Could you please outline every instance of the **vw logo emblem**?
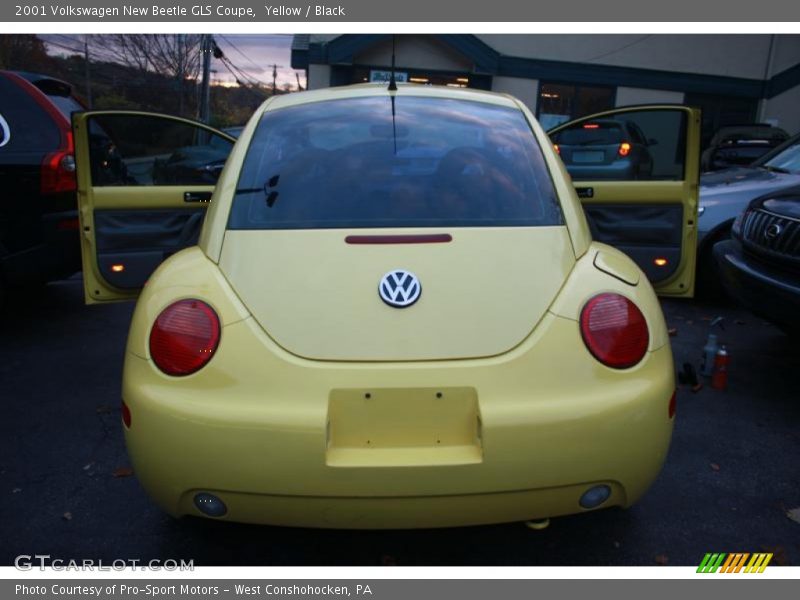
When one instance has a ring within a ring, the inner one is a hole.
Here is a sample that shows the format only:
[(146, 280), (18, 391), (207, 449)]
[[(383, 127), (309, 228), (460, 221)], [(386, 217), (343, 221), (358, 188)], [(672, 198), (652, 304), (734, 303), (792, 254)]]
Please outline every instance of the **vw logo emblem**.
[(397, 269), (389, 272), (384, 275), (379, 284), (379, 294), (382, 300), (390, 306), (397, 308), (404, 308), (413, 305), (419, 298), (421, 294), (421, 284), (415, 275), (407, 270)]
[(780, 235), (782, 231), (782, 226), (776, 223), (773, 223), (768, 226), (765, 231), (765, 237), (771, 240), (776, 238)]

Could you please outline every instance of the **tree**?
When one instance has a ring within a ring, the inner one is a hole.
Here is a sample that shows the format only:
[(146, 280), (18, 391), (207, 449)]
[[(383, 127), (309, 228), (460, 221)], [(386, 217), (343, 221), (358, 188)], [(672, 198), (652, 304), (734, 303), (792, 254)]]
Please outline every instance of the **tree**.
[(143, 72), (152, 72), (175, 79), (179, 101), (179, 112), (184, 113), (185, 84), (187, 80), (196, 80), (199, 74), (201, 59), (201, 35), (177, 34), (112, 34), (97, 36), (92, 41), (107, 54), (113, 56), (115, 61)]
[(162, 75), (175, 76), (181, 75), (185, 78), (194, 79), (199, 75), (201, 35), (177, 34), (115, 34), (94, 36), (92, 42), (115, 57), (115, 61), (142, 71), (153, 71)]
[(52, 58), (48, 56), (44, 42), (35, 35), (0, 35), (0, 69), (28, 70), (37, 72), (46, 71), (52, 66)]

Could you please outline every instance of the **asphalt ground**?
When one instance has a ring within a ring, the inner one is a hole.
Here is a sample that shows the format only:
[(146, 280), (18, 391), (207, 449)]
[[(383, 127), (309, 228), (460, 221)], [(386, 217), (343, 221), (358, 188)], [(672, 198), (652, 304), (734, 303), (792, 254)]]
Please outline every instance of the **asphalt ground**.
[(192, 518), (173, 520), (153, 505), (130, 472), (120, 424), (120, 381), (125, 339), (133, 306), (125, 304), (86, 307), (83, 303), (81, 281), (75, 278), (12, 298), (0, 318), (0, 564), (11, 565), (18, 555), (46, 554), (63, 560), (182, 559), (204, 565), (697, 565), (706, 552), (774, 552), (773, 565), (800, 563), (800, 505), (800, 342), (737, 307), (673, 300), (663, 302), (668, 325), (676, 330), (672, 340), (676, 367), (688, 361), (697, 366), (711, 317), (724, 316), (726, 329), (719, 334), (730, 350), (731, 361), (728, 391), (679, 387), (676, 425), (670, 453), (660, 477), (643, 499), (629, 510), (611, 509), (554, 519), (544, 531), (533, 531), (520, 524), (412, 531), (335, 531), (243, 525)]

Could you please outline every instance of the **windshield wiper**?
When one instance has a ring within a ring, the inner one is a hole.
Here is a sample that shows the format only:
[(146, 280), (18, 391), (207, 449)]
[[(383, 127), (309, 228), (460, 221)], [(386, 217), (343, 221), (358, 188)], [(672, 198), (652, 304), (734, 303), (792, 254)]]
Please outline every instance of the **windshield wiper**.
[(262, 187), (248, 188), (239, 188), (235, 190), (234, 194), (246, 194), (259, 192), (263, 192), (267, 197), (273, 193), (277, 193), (271, 188), (275, 188), (278, 184), (280, 178), (280, 174), (276, 174), (269, 178)]
[(767, 165), (762, 165), (759, 167), (770, 172), (775, 172), (785, 174), (789, 174), (792, 172), (788, 170), (780, 167), (778, 167)]

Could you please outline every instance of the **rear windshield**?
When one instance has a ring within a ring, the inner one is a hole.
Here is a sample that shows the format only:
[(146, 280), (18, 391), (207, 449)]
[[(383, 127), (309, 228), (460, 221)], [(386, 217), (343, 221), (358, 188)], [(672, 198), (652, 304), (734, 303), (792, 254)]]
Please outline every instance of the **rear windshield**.
[(585, 123), (579, 127), (565, 129), (554, 136), (554, 140), (559, 144), (564, 146), (571, 145), (602, 145), (617, 144), (623, 141), (623, 136), (622, 129), (620, 124), (612, 121), (606, 122), (593, 122)]
[(229, 222), (229, 229), (286, 229), (461, 226), (530, 226), (562, 224), (560, 209), (541, 151), (523, 114), (518, 110), (469, 101), (435, 98), (397, 97), (394, 102), (388, 96), (347, 99), (308, 104), (265, 113), (258, 126), (244, 162)]
[(58, 109), (66, 118), (68, 121), (71, 120), (71, 114), (74, 112), (85, 110), (81, 104), (73, 98), (69, 96), (49, 95), (49, 98)]

